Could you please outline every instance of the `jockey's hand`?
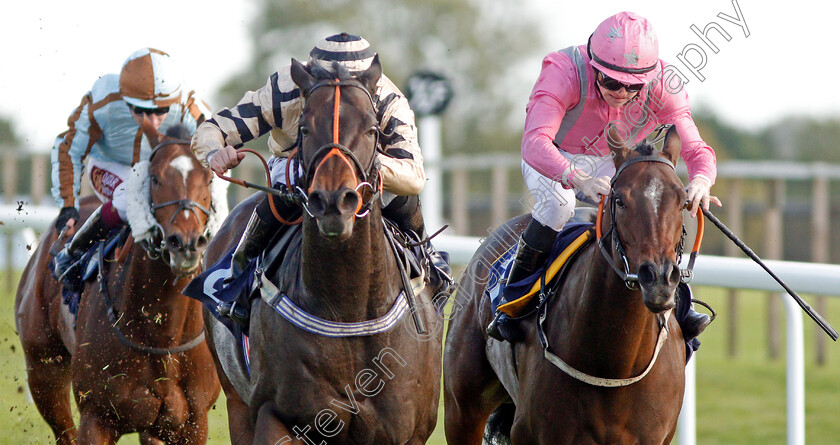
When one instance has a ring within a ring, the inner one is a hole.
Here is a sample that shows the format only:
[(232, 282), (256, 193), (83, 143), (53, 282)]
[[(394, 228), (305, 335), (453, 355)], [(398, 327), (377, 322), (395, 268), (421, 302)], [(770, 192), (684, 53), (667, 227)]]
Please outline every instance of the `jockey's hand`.
[(231, 146), (228, 145), (223, 148), (212, 152), (208, 155), (206, 160), (211, 169), (218, 174), (223, 174), (231, 168), (235, 167), (245, 158), (246, 154), (245, 152), (238, 152)]
[(710, 195), (710, 191), (711, 185), (710, 181), (703, 177), (698, 176), (692, 179), (687, 186), (687, 206), (691, 217), (695, 217), (701, 205), (704, 210), (708, 210), (710, 202), (714, 202), (719, 207), (723, 205), (717, 197)]
[(593, 177), (580, 170), (575, 170), (571, 176), (571, 185), (581, 192), (591, 200), (596, 203), (600, 201), (602, 195), (607, 196), (610, 192), (611, 188), (610, 183), (610, 177), (607, 176)]
[(80, 218), (79, 212), (77, 208), (73, 206), (68, 206), (62, 208), (57, 219), (55, 223), (56, 232), (60, 232), (67, 226), (71, 231), (74, 226), (76, 221), (78, 221)]

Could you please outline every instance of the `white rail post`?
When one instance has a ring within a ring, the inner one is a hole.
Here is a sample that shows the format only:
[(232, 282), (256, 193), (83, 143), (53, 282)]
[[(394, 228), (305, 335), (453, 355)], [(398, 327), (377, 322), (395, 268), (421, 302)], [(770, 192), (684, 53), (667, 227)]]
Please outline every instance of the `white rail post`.
[(420, 195), (423, 206), (423, 213), (427, 232), (434, 233), (443, 226), (442, 163), (441, 123), (439, 115), (446, 109), (453, 95), (453, 90), (451, 84), (442, 74), (425, 70), (421, 70), (414, 73), (407, 79), (406, 88), (406, 96), (414, 112), (418, 117), (418, 136), (423, 155), (427, 180), (424, 188)]
[(785, 309), (786, 319), (786, 353), (787, 357), (786, 364), (787, 408), (787, 445), (805, 445), (805, 424), (804, 413), (805, 409), (804, 396), (805, 392), (804, 361), (803, 315), (801, 309), (791, 297), (785, 293), (781, 293), (780, 296)]
[(419, 142), (423, 152), (426, 175), (428, 179), (421, 194), (421, 199), (425, 224), (429, 233), (434, 233), (443, 226), (443, 212), (442, 173), (441, 164), (442, 160), (441, 137), (441, 124), (438, 114), (420, 117), (418, 121)]
[(691, 359), (687, 364), (685, 370), (685, 390), (683, 403), (678, 422), (678, 445), (696, 445), (696, 357), (697, 353), (695, 352)]

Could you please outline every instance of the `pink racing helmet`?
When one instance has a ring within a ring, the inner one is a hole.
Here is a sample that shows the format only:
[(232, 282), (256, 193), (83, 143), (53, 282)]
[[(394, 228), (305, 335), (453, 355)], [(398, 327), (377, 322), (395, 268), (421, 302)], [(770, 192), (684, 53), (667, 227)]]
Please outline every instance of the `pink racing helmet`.
[(659, 72), (658, 40), (652, 27), (646, 19), (632, 12), (621, 12), (606, 19), (599, 25), (589, 39), (588, 46), (588, 54), (590, 58), (590, 64), (607, 76), (625, 84), (647, 84), (656, 77)]

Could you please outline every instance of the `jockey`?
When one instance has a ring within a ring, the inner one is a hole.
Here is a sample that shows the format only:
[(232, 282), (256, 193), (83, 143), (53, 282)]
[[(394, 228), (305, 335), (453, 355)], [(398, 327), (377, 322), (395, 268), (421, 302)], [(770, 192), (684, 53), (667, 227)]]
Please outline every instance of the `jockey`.
[[(606, 131), (611, 123), (623, 131), (628, 145), (635, 145), (664, 123), (674, 125), (681, 138), (681, 155), (687, 165), (690, 179), (687, 189), (690, 216), (695, 217), (700, 205), (707, 210), (710, 202), (721, 205), (719, 199), (709, 194), (716, 177), (716, 159), (714, 151), (701, 138), (690, 114), (688, 97), (681, 82), (673, 88), (674, 74), (658, 56), (658, 40), (648, 20), (632, 12), (622, 12), (608, 18), (599, 25), (586, 44), (550, 53), (543, 60), (541, 72), (529, 99), (521, 148), (523, 177), (536, 202), (531, 213), (532, 218), (520, 238), (507, 283), (514, 283), (533, 275), (546, 261), (557, 234), (573, 215), (576, 198), (595, 204), (610, 193), (610, 181), (616, 170), (607, 141)], [(710, 323), (710, 316), (690, 310), (687, 320), (681, 323), (686, 338), (696, 337)], [(512, 321), (499, 311), (488, 329), (488, 335), (501, 340), (514, 336)]]
[[(125, 183), (133, 164), (149, 158), (152, 148), (142, 129), (150, 126), (162, 133), (174, 125), (182, 124), (192, 132), (211, 110), (191, 91), (187, 92), (176, 67), (167, 53), (151, 48), (143, 48), (131, 54), (124, 62), (120, 74), (107, 74), (100, 77), (68, 119), (68, 130), (58, 136), (51, 153), (53, 194), (61, 210), (55, 224), (56, 230), (72, 229), (79, 218), (78, 199), (82, 174), (86, 174), (97, 196), (103, 203), (76, 232), (72, 239), (55, 258), (54, 276), (68, 284), (74, 281), (68, 272), (78, 268), (72, 267), (88, 248), (126, 220), (126, 198)], [(89, 159), (85, 168), (84, 160)]]
[[(248, 91), (235, 107), (222, 109), (198, 127), (192, 141), (192, 148), (198, 159), (217, 173), (221, 174), (234, 167), (245, 157), (245, 153), (237, 153), (236, 148), (269, 132), (268, 144), (272, 155), (268, 162), (272, 184), (285, 183), (285, 171), (290, 149), (297, 141), (299, 120), (303, 105), (299, 88), (291, 79), (289, 65), (271, 75), (264, 86), (256, 91)], [(426, 238), (425, 230), (418, 196), (426, 180), (413, 112), (404, 96), (391, 80), (382, 74), (374, 98), (383, 134), (380, 140), (384, 153), (378, 153), (384, 190), (382, 197), (383, 215), (393, 221), (403, 230), (411, 230), (421, 238)], [(329, 70), (333, 62), (339, 62), (352, 73), (361, 73), (369, 68), (376, 54), (364, 38), (342, 32), (320, 40), (311, 51), (306, 66), (316, 65)], [(236, 277), (263, 249), (282, 224), (271, 213), (268, 199), (263, 199), (257, 206), (251, 217), (233, 256), (230, 279)], [(283, 200), (274, 200), (283, 218), (290, 221), (299, 216), (300, 208)], [(444, 260), (434, 262), (443, 269), (440, 279), (452, 283), (451, 274)], [(440, 259), (427, 242), (427, 250), (436, 259)]]

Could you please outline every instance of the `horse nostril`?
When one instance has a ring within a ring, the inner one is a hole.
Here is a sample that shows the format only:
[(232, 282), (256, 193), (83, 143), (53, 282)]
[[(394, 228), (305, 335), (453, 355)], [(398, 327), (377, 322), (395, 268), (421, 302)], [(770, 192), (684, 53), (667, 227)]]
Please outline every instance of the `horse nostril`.
[(182, 249), (183, 245), (181, 238), (179, 235), (171, 235), (165, 240), (167, 241), (167, 245), (174, 249), (178, 249), (178, 250)]
[(675, 263), (670, 263), (670, 272), (668, 275), (668, 282), (671, 286), (677, 283), (681, 280), (681, 274), (679, 266)]
[(199, 250), (203, 249), (207, 246), (208, 242), (208, 238), (204, 235), (199, 235), (194, 243), (195, 249)]
[(308, 207), (310, 212), (314, 215), (321, 215), (325, 214), (326, 204), (324, 201), (323, 191), (318, 190), (310, 194), (308, 198)]
[(355, 212), (358, 207), (360, 202), (360, 198), (358, 193), (353, 190), (345, 190), (341, 195), (339, 202), (339, 207), (342, 211), (342, 213), (347, 212)]
[(655, 266), (651, 263), (645, 263), (640, 266), (638, 273), (638, 280), (641, 285), (650, 285), (654, 283), (656, 279), (656, 270)]

